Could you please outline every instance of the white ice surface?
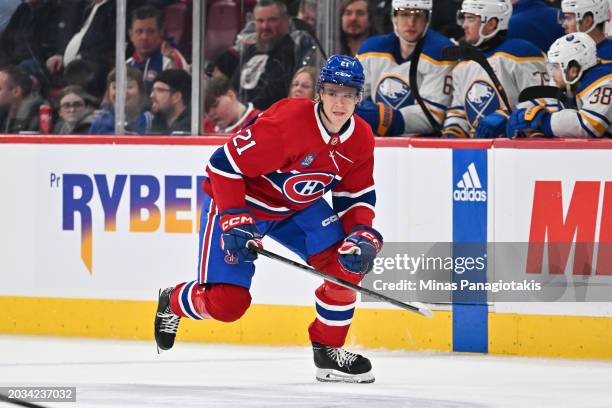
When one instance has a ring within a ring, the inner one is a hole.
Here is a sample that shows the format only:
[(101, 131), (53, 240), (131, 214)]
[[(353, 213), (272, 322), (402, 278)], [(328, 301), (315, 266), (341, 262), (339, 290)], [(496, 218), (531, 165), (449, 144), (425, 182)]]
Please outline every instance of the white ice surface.
[(376, 350), (358, 350), (372, 360), (377, 382), (370, 384), (341, 384), (319, 383), (315, 380), (311, 352), (308, 348), (256, 347), (177, 343), (171, 351), (157, 355), (153, 342), (115, 341), (37, 337), (0, 336), (0, 386), (77, 386), (77, 403), (40, 403), (46, 407), (127, 407), (131, 408), (148, 407), (326, 407), (333, 408), (440, 407), (450, 408), (475, 407), (612, 407), (612, 362), (506, 357), (436, 353), (403, 352)]

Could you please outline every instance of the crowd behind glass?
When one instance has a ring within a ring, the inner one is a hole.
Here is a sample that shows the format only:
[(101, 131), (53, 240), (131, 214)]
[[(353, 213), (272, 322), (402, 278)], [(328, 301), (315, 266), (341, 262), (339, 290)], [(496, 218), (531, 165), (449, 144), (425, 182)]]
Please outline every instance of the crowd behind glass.
[[(205, 77), (201, 84), (203, 109), (198, 133), (202, 135), (233, 132), (279, 100), (286, 97), (316, 98), (318, 70), (327, 56), (336, 53), (357, 56), (363, 43), (370, 36), (394, 33), (392, 1), (340, 0), (331, 4), (340, 10), (332, 30), (337, 33), (335, 42), (324, 49), (319, 38), (321, 23), (316, 20), (325, 12), (316, 0), (209, 0), (204, 3), (206, 20), (202, 37)], [(0, 6), (0, 134), (115, 134), (116, 66), (115, 56), (116, 34), (116, 0), (4, 0)], [(192, 5), (190, 0), (127, 0), (125, 133), (141, 135), (191, 135), (192, 29)], [(426, 30), (434, 30), (457, 44), (466, 34), (455, 16), (461, 8), (460, 0), (434, 0), (432, 13), (425, 16)], [(537, 3), (558, 13), (560, 5), (539, 0), (513, 1), (515, 14), (519, 3)], [(552, 42), (535, 35), (529, 39), (545, 53)], [(565, 16), (561, 13), (555, 38), (563, 35)], [(439, 130), (426, 134), (440, 136)], [(376, 78), (365, 78), (372, 83)]]

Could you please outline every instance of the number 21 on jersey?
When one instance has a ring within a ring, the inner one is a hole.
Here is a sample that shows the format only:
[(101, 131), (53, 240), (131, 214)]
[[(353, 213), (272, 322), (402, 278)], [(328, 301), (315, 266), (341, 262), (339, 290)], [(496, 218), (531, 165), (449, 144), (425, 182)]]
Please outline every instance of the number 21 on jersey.
[(252, 138), (252, 134), (250, 129), (246, 129), (246, 135), (238, 134), (232, 140), (238, 154), (240, 156), (247, 150), (252, 147), (256, 145), (255, 141), (250, 138)]

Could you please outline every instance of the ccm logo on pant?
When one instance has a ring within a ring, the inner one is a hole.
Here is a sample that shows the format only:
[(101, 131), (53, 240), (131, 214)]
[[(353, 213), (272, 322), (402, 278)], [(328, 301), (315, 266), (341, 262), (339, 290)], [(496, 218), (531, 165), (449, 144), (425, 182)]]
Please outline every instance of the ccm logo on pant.
[(332, 215), (332, 216), (328, 218), (323, 220), (321, 223), (322, 226), (325, 227), (329, 225), (334, 222), (339, 220), (339, 217), (336, 215)]

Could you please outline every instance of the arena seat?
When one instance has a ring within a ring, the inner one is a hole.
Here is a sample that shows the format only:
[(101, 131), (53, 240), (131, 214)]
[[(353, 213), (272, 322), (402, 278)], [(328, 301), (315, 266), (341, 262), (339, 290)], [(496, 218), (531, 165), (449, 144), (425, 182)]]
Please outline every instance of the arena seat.
[(186, 19), (192, 17), (188, 15), (188, 8), (187, 4), (180, 2), (176, 3), (173, 3), (167, 6), (164, 10), (164, 30), (166, 35), (173, 38), (176, 44), (180, 43), (181, 39), (185, 32), (185, 23)]
[(232, 0), (220, 0), (211, 3), (207, 16), (207, 22), (205, 36), (205, 60), (212, 60), (220, 53), (233, 45), (236, 35), (240, 31), (242, 18), (239, 4)]

